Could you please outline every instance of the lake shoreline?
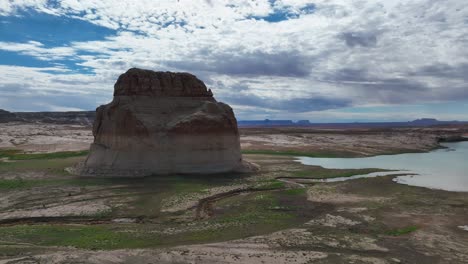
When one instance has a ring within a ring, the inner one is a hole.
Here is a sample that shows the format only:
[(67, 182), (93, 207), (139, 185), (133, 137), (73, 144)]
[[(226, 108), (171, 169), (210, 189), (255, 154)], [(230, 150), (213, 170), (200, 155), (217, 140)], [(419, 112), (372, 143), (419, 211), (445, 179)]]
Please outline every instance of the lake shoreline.
[[(407, 153), (395, 155), (383, 155), (361, 158), (321, 158), (299, 157), (295, 160), (305, 165), (320, 166), (327, 169), (354, 169), (377, 168), (385, 170), (390, 170), (390, 172), (376, 172), (374, 173), (334, 179), (327, 179), (326, 182), (355, 180), (357, 178), (362, 178), (386, 176), (393, 173), (404, 174), (409, 173), (404, 176), (398, 176), (395, 180), (397, 183), (434, 189), (439, 189), (458, 192), (468, 192), (468, 167), (464, 161), (468, 153), (468, 141), (457, 141), (459, 142), (441, 143), (441, 148), (429, 152), (421, 153)], [(440, 175), (444, 175), (443, 179)]]

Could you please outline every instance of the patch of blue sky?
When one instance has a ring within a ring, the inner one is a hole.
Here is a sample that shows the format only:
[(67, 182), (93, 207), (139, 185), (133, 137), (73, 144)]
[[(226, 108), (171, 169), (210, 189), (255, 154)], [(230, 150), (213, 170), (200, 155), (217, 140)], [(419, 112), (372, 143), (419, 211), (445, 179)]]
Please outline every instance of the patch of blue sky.
[(314, 13), (316, 9), (316, 5), (314, 4), (308, 4), (304, 6), (305, 7), (300, 8), (301, 13), (304, 14), (309, 14)]
[(115, 35), (117, 31), (105, 27), (99, 26), (83, 20), (61, 16), (56, 16), (38, 12), (33, 10), (23, 10), (12, 16), (0, 16), (0, 40), (10, 42), (22, 42), (35, 41), (40, 42), (46, 46), (63, 46), (72, 42), (98, 40), (102, 40), (109, 36)]
[(48, 7), (55, 8), (61, 7), (60, 6), (60, 0), (47, 0), (47, 3)]
[[(92, 74), (94, 73), (93, 69), (92, 69), (78, 65), (82, 60), (75, 59), (53, 60), (41, 60), (32, 56), (20, 54), (16, 52), (0, 50), (0, 65), (20, 66), (25, 67), (48, 68), (57, 67), (72, 70), (68, 72), (61, 72), (61, 74), (73, 73)], [(44, 72), (55, 73), (57, 71), (50, 70), (44, 70)]]
[[(260, 16), (255, 16), (249, 17), (250, 19), (263, 20), (271, 23), (275, 23), (288, 20), (293, 19), (299, 18), (301, 14), (309, 14), (314, 12), (315, 10), (315, 5), (313, 4), (307, 4), (307, 5), (299, 9), (299, 12), (287, 8), (285, 9), (278, 9), (280, 8), (275, 9), (273, 13), (271, 13), (267, 16), (259, 17)], [(275, 1), (271, 1), (273, 5)]]
[(275, 12), (270, 14), (269, 15), (265, 17), (258, 18), (256, 19), (261, 19), (271, 23), (274, 23), (284, 21), (286, 20), (298, 18), (300, 16), (297, 14), (293, 13), (288, 10), (275, 10)]
[[(73, 42), (78, 42), (102, 40), (109, 36), (116, 35), (117, 31), (104, 27), (98, 26), (88, 22), (78, 19), (57, 16), (41, 13), (31, 10), (23, 10), (13, 16), (0, 16), (0, 41), (16, 43), (26, 43), (32, 41), (39, 42), (42, 44), (41, 48), (63, 47), (68, 45)], [(76, 58), (69, 58), (62, 60), (42, 60), (33, 56), (10, 51), (0, 51), (0, 64), (29, 67), (56, 67), (59, 65), (72, 71), (69, 73), (75, 73), (92, 74), (93, 70), (89, 68), (78, 65), (82, 61)], [(95, 53), (91, 53), (84, 51), (77, 51), (81, 55), (98, 55)]]
[(15, 52), (0, 50), (0, 64), (5, 65), (19, 66), (32, 67), (49, 67), (53, 66), (50, 61), (46, 61), (37, 59), (31, 56), (27, 55), (17, 54), (19, 53)]

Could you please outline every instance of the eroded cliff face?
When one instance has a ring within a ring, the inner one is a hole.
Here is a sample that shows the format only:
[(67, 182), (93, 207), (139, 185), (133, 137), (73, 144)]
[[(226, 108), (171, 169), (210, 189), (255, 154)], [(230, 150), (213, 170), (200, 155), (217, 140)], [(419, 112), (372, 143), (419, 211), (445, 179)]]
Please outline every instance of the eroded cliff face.
[(193, 173), (214, 173), (245, 170), (245, 164), (242, 160), (237, 124), (233, 111), (228, 105), (216, 101), (211, 91), (207, 89), (204, 83), (191, 74), (185, 73), (157, 72), (137, 69), (131, 69), (120, 76), (115, 86), (114, 98), (112, 102), (98, 108), (93, 128), (94, 142), (86, 162), (79, 170), (79, 174), (86, 176), (127, 177), (144, 176), (154, 174)]
[(156, 72), (149, 70), (145, 70), (134, 68), (132, 68), (119, 77), (114, 87), (114, 96), (140, 96), (163, 97), (213, 97), (211, 90), (208, 90), (204, 83), (195, 76), (188, 73)]

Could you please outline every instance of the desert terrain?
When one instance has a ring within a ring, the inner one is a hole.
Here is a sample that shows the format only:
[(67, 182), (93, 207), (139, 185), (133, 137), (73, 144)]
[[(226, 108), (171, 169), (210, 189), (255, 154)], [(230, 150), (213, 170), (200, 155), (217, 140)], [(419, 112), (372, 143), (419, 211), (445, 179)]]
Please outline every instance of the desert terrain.
[(84, 160), (93, 138), (90, 125), (82, 125), (11, 122), (0, 124), (0, 263), (464, 263), (468, 262), (468, 193), (443, 191), (397, 184), (389, 176), (330, 183), (316, 183), (307, 180), (343, 177), (378, 171), (378, 168), (340, 170), (304, 165), (296, 161), (297, 156), (320, 157), (357, 157), (414, 152), (425, 152), (440, 148), (440, 142), (459, 140), (468, 135), (468, 127), (400, 128), (321, 129), (281, 127), (277, 128), (240, 128), (243, 158), (260, 166), (260, 171), (248, 174), (180, 175), (155, 176), (138, 179), (106, 179), (72, 176), (67, 169)]

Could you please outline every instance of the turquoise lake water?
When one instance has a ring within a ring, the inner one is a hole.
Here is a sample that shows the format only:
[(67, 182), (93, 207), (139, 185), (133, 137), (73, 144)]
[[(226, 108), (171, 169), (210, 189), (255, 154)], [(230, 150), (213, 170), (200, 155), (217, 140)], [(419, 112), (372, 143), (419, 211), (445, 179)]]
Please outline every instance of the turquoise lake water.
[(468, 192), (468, 142), (457, 142), (441, 144), (447, 149), (440, 149), (427, 153), (416, 153), (392, 155), (384, 155), (372, 157), (360, 158), (319, 158), (299, 157), (298, 161), (306, 165), (315, 165), (333, 169), (349, 169), (376, 168), (395, 171), (389, 172), (382, 172), (356, 176), (345, 178), (337, 178), (322, 181), (331, 182), (349, 180), (366, 177), (373, 177), (397, 174), (409, 174), (405, 176), (399, 176), (394, 179), (397, 183), (436, 189), (440, 189), (449, 191)]

